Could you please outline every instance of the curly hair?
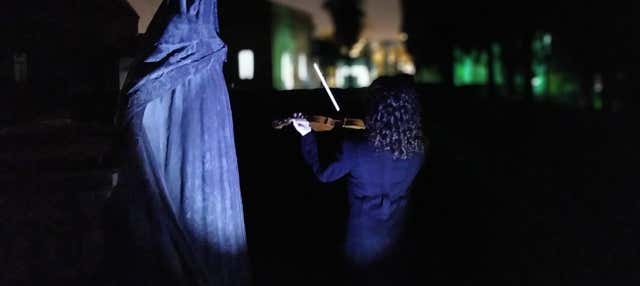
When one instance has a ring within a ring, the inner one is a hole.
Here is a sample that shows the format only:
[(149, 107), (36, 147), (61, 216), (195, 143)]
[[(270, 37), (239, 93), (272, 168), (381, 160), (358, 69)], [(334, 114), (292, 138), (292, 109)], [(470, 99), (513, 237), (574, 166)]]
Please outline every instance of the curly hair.
[(421, 116), (421, 107), (417, 97), (417, 92), (413, 86), (411, 79), (404, 75), (378, 77), (369, 88), (371, 98), (369, 114), (365, 119), (368, 132), (368, 139), (373, 145), (377, 151), (390, 151), (395, 159), (407, 159), (417, 153), (424, 153), (425, 146), (422, 129)]

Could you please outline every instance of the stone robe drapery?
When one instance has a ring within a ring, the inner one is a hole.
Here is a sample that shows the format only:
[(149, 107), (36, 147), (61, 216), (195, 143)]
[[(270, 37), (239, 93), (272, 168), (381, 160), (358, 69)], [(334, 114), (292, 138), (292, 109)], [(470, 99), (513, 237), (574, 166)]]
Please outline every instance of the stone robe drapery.
[(121, 119), (125, 132), (126, 149), (120, 194), (127, 206), (128, 229), (131, 236), (131, 267), (124, 270), (129, 272), (129, 282), (138, 285), (248, 285), (249, 275), (242, 201), (240, 191), (231, 110), (222, 68), (226, 55), (226, 47), (219, 35), (215, 0), (182, 0), (163, 2), (148, 29), (144, 55), (131, 71), (125, 88), (126, 96), (122, 106)]

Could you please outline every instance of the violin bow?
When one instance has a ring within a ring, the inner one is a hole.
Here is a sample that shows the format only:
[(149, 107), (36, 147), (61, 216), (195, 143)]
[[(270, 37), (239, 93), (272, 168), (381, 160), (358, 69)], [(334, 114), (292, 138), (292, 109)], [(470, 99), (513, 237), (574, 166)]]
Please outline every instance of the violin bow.
[(322, 84), (324, 88), (331, 100), (333, 104), (336, 111), (340, 111), (340, 108), (331, 91), (327, 84), (325, 79), (322, 73), (319, 68), (318, 64), (314, 62), (314, 64), (313, 65), (316, 72), (316, 73), (320, 79)]

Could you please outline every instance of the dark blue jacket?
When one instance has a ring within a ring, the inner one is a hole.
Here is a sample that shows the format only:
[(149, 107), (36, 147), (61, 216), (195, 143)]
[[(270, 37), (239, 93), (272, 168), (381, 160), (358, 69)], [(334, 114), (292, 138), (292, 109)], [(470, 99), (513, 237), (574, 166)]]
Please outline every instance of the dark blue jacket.
[(392, 158), (392, 154), (387, 151), (376, 151), (372, 145), (364, 138), (348, 139), (344, 141), (335, 161), (325, 166), (321, 165), (318, 154), (317, 142), (314, 133), (311, 132), (301, 138), (302, 153), (305, 160), (319, 180), (323, 182), (330, 182), (348, 175), (348, 194), (350, 206), (350, 210), (345, 249), (348, 258), (356, 265), (367, 265), (378, 261), (390, 253), (402, 230), (407, 203), (408, 191), (424, 160), (423, 154), (418, 154), (406, 160)]

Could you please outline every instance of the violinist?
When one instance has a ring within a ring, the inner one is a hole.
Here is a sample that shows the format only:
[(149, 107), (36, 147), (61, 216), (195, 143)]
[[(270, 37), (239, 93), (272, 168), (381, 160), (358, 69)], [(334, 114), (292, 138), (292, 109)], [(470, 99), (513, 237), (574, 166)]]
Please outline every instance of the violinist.
[(344, 141), (335, 161), (323, 166), (320, 162), (316, 138), (310, 122), (299, 114), (294, 114), (293, 126), (301, 135), (301, 147), (304, 160), (311, 168), (316, 177), (323, 182), (331, 182), (348, 175), (349, 216), (344, 251), (355, 284), (370, 285), (395, 285), (398, 278), (390, 268), (396, 257), (397, 244), (403, 232), (409, 189), (424, 161), (425, 146), (421, 124), (421, 108), (412, 83), (406, 76), (384, 76), (375, 80), (369, 88), (371, 103), (365, 122), (366, 128), (361, 137)]

